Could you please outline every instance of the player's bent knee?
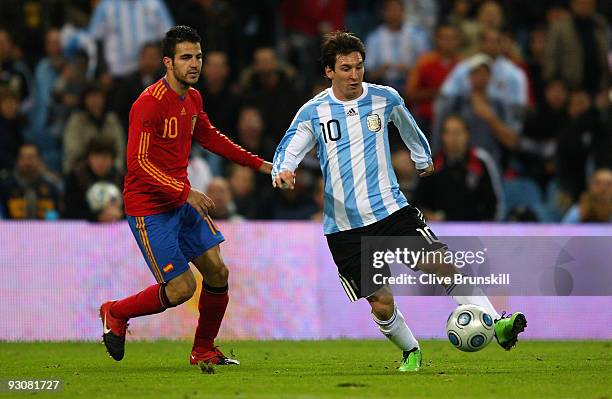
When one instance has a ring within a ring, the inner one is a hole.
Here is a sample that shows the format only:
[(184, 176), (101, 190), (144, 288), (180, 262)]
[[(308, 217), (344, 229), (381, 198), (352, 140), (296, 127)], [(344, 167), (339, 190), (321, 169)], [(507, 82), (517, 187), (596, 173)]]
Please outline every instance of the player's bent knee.
[(207, 283), (214, 286), (225, 286), (228, 282), (229, 274), (229, 270), (224, 263), (220, 263), (220, 264), (208, 273), (206, 277)]
[(177, 305), (183, 303), (191, 298), (194, 294), (196, 290), (196, 282), (195, 278), (190, 270), (189, 270), (169, 282), (166, 286), (166, 294), (169, 300), (173, 305)]

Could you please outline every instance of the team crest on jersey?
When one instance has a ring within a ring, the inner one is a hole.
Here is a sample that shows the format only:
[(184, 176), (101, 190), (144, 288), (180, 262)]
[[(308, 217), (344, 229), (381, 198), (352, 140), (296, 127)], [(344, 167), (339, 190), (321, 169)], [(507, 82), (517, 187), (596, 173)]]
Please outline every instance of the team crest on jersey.
[(197, 115), (193, 115), (195, 116), (192, 116), (191, 121), (192, 122), (191, 127), (191, 134), (193, 135), (194, 130), (197, 120)]
[(380, 131), (382, 125), (381, 120), (378, 114), (371, 114), (367, 116), (367, 126), (369, 130), (373, 132), (377, 132)]

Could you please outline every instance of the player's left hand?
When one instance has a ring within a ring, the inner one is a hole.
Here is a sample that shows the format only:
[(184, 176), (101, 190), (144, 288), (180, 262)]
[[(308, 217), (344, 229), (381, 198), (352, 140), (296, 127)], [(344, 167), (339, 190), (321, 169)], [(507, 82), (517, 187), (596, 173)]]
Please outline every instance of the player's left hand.
[(430, 175), (433, 174), (434, 170), (434, 168), (433, 163), (426, 168), (427, 169), (422, 169), (418, 170), (420, 178), (421, 177), (425, 177)]
[(259, 172), (266, 174), (271, 174), (272, 168), (272, 163), (265, 161), (264, 161), (260, 167), (259, 170)]

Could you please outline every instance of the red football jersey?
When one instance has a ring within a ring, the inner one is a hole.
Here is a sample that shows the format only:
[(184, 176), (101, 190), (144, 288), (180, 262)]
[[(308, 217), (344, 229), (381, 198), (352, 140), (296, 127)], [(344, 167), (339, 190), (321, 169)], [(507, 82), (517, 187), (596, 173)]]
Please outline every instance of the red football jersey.
[(184, 97), (179, 96), (163, 78), (144, 90), (130, 110), (128, 141), (126, 154), (127, 166), (123, 192), (126, 214), (133, 216), (145, 216), (165, 212), (178, 207), (185, 203), (190, 190), (190, 185), (187, 174), (187, 168), (193, 137), (197, 140), (203, 147), (241, 165), (258, 169), (264, 161), (235, 144), (213, 126), (202, 107), (202, 96), (196, 89), (190, 88)]

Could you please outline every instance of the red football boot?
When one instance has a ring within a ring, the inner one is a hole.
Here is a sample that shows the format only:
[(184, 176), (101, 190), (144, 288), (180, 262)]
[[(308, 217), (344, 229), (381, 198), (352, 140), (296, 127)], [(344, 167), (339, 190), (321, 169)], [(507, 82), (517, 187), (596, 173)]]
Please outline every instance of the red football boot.
[(103, 304), (100, 308), (100, 319), (102, 320), (103, 328), (103, 341), (109, 354), (114, 360), (119, 361), (124, 358), (125, 340), (128, 324), (127, 320), (119, 319), (112, 316), (110, 312), (110, 308), (115, 301), (110, 301)]
[(198, 350), (198, 348), (194, 348), (191, 353), (190, 358), (190, 365), (196, 365), (200, 362), (208, 363), (216, 365), (239, 365), (240, 363), (238, 360), (232, 359), (225, 356), (218, 348), (219, 347), (215, 347), (211, 350)]

